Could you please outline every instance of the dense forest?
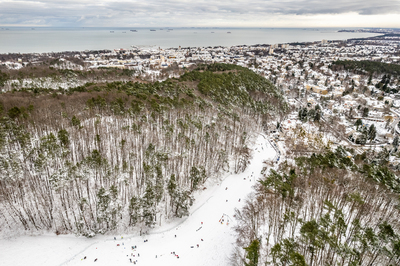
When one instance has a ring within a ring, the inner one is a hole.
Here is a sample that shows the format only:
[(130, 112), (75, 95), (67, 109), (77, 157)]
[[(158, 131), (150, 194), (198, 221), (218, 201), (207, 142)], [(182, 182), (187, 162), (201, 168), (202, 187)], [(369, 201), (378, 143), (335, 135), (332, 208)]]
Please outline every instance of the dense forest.
[(400, 179), (386, 167), (384, 161), (376, 161), (377, 156), (363, 154), (350, 158), (348, 151), (339, 146), (334, 152), (329, 150), (306, 157), (299, 157), (294, 160), (280, 164), (278, 169), (265, 170), (252, 196), (248, 199), (244, 208), (236, 211), (236, 218), (239, 222), (236, 231), (238, 235), (236, 251), (232, 259), (235, 265), (400, 265), (400, 197)]
[(250, 157), (249, 146), (256, 135), (275, 120), (283, 119), (288, 108), (280, 92), (266, 79), (245, 68), (229, 65), (215, 64), (208, 66), (204, 65), (177, 78), (159, 82), (93, 82), (67, 89), (33, 88), (23, 88), (0, 95), (0, 233), (23, 231), (48, 231), (89, 236), (110, 231), (142, 231), (166, 219), (188, 215), (188, 211), (193, 202), (193, 192), (204, 188), (203, 183), (210, 178), (216, 178), (227, 171), (241, 172), (246, 168)]

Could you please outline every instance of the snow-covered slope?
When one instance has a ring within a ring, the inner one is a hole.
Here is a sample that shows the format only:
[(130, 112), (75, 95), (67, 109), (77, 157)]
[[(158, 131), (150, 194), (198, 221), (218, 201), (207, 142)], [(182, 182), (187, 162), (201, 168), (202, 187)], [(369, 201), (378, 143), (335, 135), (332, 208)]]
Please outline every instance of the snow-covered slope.
[[(235, 224), (234, 209), (241, 207), (246, 196), (252, 191), (252, 187), (263, 166), (262, 161), (274, 158), (275, 152), (265, 137), (260, 136), (254, 146), (252, 163), (244, 173), (228, 175), (225, 179), (217, 183), (210, 181), (205, 185), (206, 189), (195, 194), (195, 204), (191, 207), (190, 216), (175, 220), (156, 228), (141, 236), (129, 236), (125, 235), (111, 236), (97, 236), (92, 239), (70, 236), (27, 236), (6, 240), (0, 240), (0, 265), (7, 265), (125, 265), (129, 265), (134, 262), (139, 265), (228, 265), (235, 238), (233, 228)], [(132, 250), (132, 246), (138, 247)]]

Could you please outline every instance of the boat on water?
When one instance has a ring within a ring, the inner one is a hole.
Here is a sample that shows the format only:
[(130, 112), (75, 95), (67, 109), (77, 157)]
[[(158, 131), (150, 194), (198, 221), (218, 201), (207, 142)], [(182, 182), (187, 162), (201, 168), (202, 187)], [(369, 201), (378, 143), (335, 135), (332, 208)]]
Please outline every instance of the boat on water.
[(153, 29), (152, 29), (149, 31), (157, 31)]
[(110, 31), (110, 33), (114, 33), (114, 31)]
[(231, 32), (226, 32), (229, 34), (231, 34)]
[(129, 30), (132, 32), (137, 32), (137, 30)]

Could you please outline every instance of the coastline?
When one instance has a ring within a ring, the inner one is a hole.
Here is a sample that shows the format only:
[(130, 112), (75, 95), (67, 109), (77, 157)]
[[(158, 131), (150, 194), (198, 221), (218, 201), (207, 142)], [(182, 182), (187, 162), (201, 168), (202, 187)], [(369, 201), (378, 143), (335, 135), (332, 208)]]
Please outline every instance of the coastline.
[[(21, 53), (25, 54), (36, 53), (68, 52), (69, 51), (89, 51), (122, 49), (129, 49), (132, 45), (139, 46), (153, 46), (162, 48), (185, 47), (201, 47), (218, 46), (227, 47), (243, 45), (259, 45), (263, 44), (267, 45), (289, 43), (309, 43), (321, 41), (323, 39), (335, 41), (356, 38), (372, 37), (378, 35), (373, 33), (339, 33), (340, 28), (315, 28), (311, 29), (303, 28), (263, 28), (259, 29), (251, 28), (219, 28), (174, 28), (174, 30), (164, 30), (150, 31), (149, 28), (135, 28), (136, 32), (130, 31), (132, 28), (35, 28), (35, 30), (24, 28), (15, 28), (9, 27), (9, 30), (0, 30), (0, 54), (15, 53)], [(109, 32), (114, 30), (114, 34)], [(227, 34), (228, 30), (232, 34)]]

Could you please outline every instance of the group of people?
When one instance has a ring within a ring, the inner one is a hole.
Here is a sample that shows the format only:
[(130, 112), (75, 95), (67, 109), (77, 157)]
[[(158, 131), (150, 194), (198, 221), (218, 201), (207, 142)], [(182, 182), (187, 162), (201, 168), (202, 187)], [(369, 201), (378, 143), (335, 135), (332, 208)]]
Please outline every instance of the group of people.
[[(222, 216), (219, 221), (220, 224), (221, 222), (222, 226), (225, 221), (225, 214), (223, 215)], [(226, 225), (229, 225), (229, 217), (226, 222)], [(240, 199), (239, 200), (240, 202)]]
[(170, 253), (173, 255), (178, 259), (179, 259), (179, 255), (178, 254), (177, 255), (174, 251)]
[[(129, 258), (130, 263), (137, 264), (138, 262), (137, 258), (135, 261), (135, 257), (140, 257), (140, 253), (136, 253), (138, 254), (136, 255), (133, 253), (131, 253), (131, 257), (133, 257), (133, 259), (131, 258)], [(137, 247), (137, 245), (133, 245), (132, 247), (131, 245), (131, 250), (134, 251), (136, 251)], [(148, 239), (146, 239), (145, 238), (144, 243), (148, 242)], [(121, 239), (123, 239), (123, 236), (121, 236)], [(116, 237), (114, 237), (114, 240), (116, 240)], [(117, 246), (120, 246), (120, 244), (117, 244)], [(157, 254), (155, 257), (157, 258)], [(97, 261), (97, 257), (96, 260), (94, 261)], [(121, 244), (124, 245), (124, 243)], [(86, 258), (87, 257), (83, 258), (86, 259)], [(176, 235), (175, 236), (176, 238)], [(125, 250), (125, 247), (124, 248)], [(179, 256), (178, 257), (179, 259)]]
[[(131, 258), (129, 258), (130, 263), (136, 264), (138, 262), (137, 258), (136, 260)], [(135, 251), (137, 249), (137, 245), (132, 245), (131, 248), (132, 251)], [(131, 253), (131, 257), (135, 258), (136, 256), (134, 253)], [(137, 257), (140, 257), (140, 254), (138, 253), (137, 252)], [(144, 242), (146, 242), (149, 240), (144, 240)], [(121, 236), (121, 239), (123, 239), (123, 236)], [(116, 237), (114, 237), (114, 240), (116, 240)], [(120, 246), (120, 244), (117, 244), (117, 246)], [(123, 241), (122, 244), (123, 245), (124, 245)], [(97, 257), (96, 260), (94, 261), (97, 261)], [(125, 247), (124, 248), (125, 250)]]

